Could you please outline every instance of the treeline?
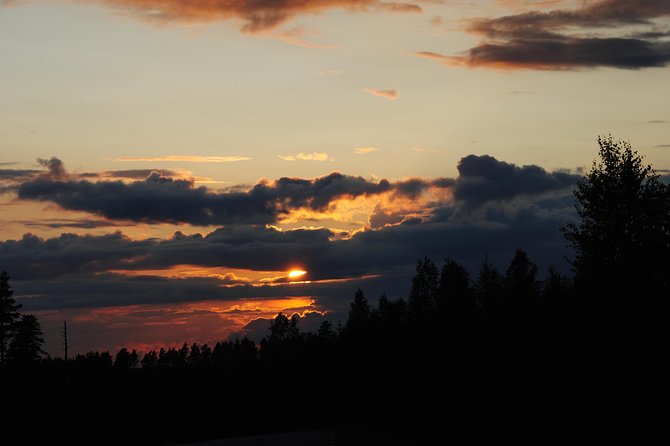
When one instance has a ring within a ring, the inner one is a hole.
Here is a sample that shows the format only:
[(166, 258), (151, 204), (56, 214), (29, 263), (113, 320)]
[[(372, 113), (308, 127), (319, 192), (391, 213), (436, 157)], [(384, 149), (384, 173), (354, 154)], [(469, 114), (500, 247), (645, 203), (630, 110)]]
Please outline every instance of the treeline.
[[(433, 440), (466, 438), (481, 441), (532, 436), (547, 432), (558, 397), (574, 388), (575, 383), (560, 376), (579, 365), (579, 325), (571, 280), (551, 270), (546, 280), (538, 281), (537, 268), (523, 251), (517, 251), (504, 275), (484, 260), (479, 275), (472, 282), (463, 266), (450, 259), (440, 268), (428, 258), (419, 261), (408, 299), (390, 300), (382, 296), (372, 305), (360, 289), (356, 292), (345, 323), (335, 327), (325, 320), (316, 332), (301, 332), (297, 318), (279, 314), (269, 325), (268, 335), (257, 345), (248, 339), (218, 342), (213, 346), (194, 344), (140, 354), (123, 348), (113, 356), (108, 352), (89, 352), (66, 361), (50, 357), (21, 371), (23, 401), (17, 401), (9, 431), (20, 438), (29, 432), (34, 442), (57, 438), (79, 445), (95, 439), (96, 444), (163, 443), (302, 429), (333, 428), (367, 429), (388, 439), (413, 435)], [(540, 412), (518, 403), (525, 398), (545, 409)], [(166, 426), (170, 429), (138, 429), (137, 425)], [(105, 427), (116, 424), (127, 426), (121, 431), (111, 431)]]

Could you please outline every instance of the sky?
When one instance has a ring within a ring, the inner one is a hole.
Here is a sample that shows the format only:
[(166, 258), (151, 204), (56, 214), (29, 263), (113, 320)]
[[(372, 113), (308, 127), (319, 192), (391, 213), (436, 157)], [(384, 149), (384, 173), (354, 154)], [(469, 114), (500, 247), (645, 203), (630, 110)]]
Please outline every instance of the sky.
[[(186, 342), (212, 342), (247, 335), (258, 340), (277, 311), (300, 315), (303, 329), (312, 329), (325, 319), (343, 320), (357, 287), (373, 301), (384, 293), (392, 298), (407, 297), (416, 261), (427, 256), (439, 263), (448, 257), (463, 263), (473, 275), (486, 256), (503, 272), (517, 247), (526, 250), (543, 272), (551, 265), (568, 274), (570, 252), (559, 228), (576, 218), (572, 189), (596, 157), (598, 134), (628, 141), (662, 175), (670, 169), (670, 68), (670, 0), (523, 0), (386, 2), (378, 0), (189, 0), (0, 0), (0, 270), (7, 270), (22, 310), (39, 316), (49, 354), (60, 355), (60, 326), (67, 320), (71, 352), (129, 347), (147, 350)], [(306, 271), (305, 275), (288, 277), (292, 270)]]

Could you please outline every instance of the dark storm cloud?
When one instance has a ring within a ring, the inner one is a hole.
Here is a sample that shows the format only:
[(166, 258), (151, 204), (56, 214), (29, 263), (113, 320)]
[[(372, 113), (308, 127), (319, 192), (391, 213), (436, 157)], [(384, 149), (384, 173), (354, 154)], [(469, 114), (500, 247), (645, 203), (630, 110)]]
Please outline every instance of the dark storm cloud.
[[(572, 10), (534, 11), (490, 19), (475, 19), (470, 21), (466, 31), (483, 36), (487, 39), (469, 50), (462, 56), (447, 56), (429, 52), (419, 52), (417, 56), (439, 60), (448, 64), (461, 64), (474, 67), (495, 67), (515, 69), (568, 69), (603, 66), (630, 69), (666, 66), (670, 61), (670, 44), (667, 30), (658, 30), (655, 21), (670, 15), (670, 3), (666, 0), (603, 0)], [(644, 27), (644, 31), (632, 32), (634, 27)]]
[(281, 178), (273, 182), (261, 182), (246, 190), (242, 190), (238, 187), (222, 192), (213, 192), (204, 187), (195, 187), (192, 180), (169, 177), (158, 171), (151, 171), (145, 180), (126, 183), (119, 181), (102, 181), (94, 182), (78, 179), (68, 179), (61, 162), (54, 158), (49, 161), (49, 172), (21, 184), (18, 188), (18, 198), (25, 200), (46, 201), (55, 203), (64, 209), (89, 212), (109, 219), (142, 222), (187, 223), (195, 225), (254, 224), (266, 224), (276, 222), (293, 210), (306, 209), (317, 211), (326, 211), (339, 199), (378, 195), (389, 192), (403, 196), (414, 197), (420, 190), (449, 187), (450, 183), (447, 179), (428, 180), (416, 179), (395, 183), (384, 180), (377, 182), (360, 177), (344, 175), (336, 172), (316, 179)]

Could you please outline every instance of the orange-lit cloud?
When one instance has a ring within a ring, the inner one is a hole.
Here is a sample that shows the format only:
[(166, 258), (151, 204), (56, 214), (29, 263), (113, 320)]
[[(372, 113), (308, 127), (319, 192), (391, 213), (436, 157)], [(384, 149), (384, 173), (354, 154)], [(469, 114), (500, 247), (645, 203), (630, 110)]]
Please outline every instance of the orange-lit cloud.
[(335, 46), (330, 44), (318, 44), (305, 39), (308, 37), (312, 37), (316, 35), (316, 32), (307, 30), (301, 27), (297, 27), (282, 31), (277, 34), (272, 34), (271, 36), (287, 43), (311, 49), (328, 49), (335, 48)]
[(413, 53), (416, 57), (429, 59), (438, 61), (443, 63), (448, 64), (453, 62), (453, 57), (444, 55), (438, 53), (427, 51), (421, 51), (419, 52), (415, 52)]
[(380, 150), (374, 147), (360, 147), (354, 149), (355, 154), (359, 155), (364, 154), (368, 154)]
[(115, 158), (114, 161), (133, 162), (181, 162), (204, 163), (226, 163), (252, 160), (250, 157), (242, 156), (197, 156), (169, 155), (171, 156), (151, 157), (136, 157), (130, 156)]
[(93, 3), (105, 4), (121, 12), (125, 12), (147, 21), (161, 23), (207, 23), (216, 21), (236, 19), (243, 22), (241, 30), (248, 33), (255, 33), (275, 28), (299, 15), (320, 13), (332, 9), (343, 9), (354, 12), (371, 11), (385, 11), (405, 13), (421, 13), (421, 8), (415, 4), (388, 2), (376, 0), (290, 0), (276, 1), (264, 0), (250, 1), (222, 0), (193, 0), (189, 1), (175, 0), (87, 0)]
[(394, 89), (384, 89), (386, 90), (371, 88), (364, 88), (363, 91), (372, 95), (375, 96), (391, 100), (396, 100), (399, 96), (399, 92)]
[(298, 160), (303, 161), (333, 161), (333, 159), (329, 157), (327, 153), (323, 152), (319, 152), (305, 153), (301, 152), (295, 155), (280, 155), (277, 157), (285, 161), (294, 161)]

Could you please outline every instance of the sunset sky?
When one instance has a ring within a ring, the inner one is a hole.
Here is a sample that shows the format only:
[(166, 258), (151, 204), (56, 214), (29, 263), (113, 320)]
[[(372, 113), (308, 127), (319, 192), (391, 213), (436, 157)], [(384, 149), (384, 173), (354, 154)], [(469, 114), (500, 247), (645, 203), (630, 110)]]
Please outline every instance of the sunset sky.
[[(502, 271), (517, 247), (527, 250), (544, 272), (550, 264), (568, 273), (566, 244), (558, 228), (575, 217), (572, 187), (596, 157), (598, 134), (626, 140), (662, 175), (670, 168), (670, 0), (524, 0), (387, 2), (376, 0), (78, 0), (0, 0), (0, 270), (7, 270), (22, 310), (39, 316), (51, 355), (60, 355), (59, 327), (68, 320), (73, 352), (129, 346), (144, 350), (188, 341), (209, 342), (241, 335), (260, 337), (277, 311), (303, 315), (303, 328), (316, 327), (323, 319), (342, 320), (357, 287), (373, 300), (385, 292), (390, 297), (405, 297), (418, 258), (456, 259), (474, 272), (485, 255)], [(306, 270), (306, 275), (288, 277), (291, 270)]]

